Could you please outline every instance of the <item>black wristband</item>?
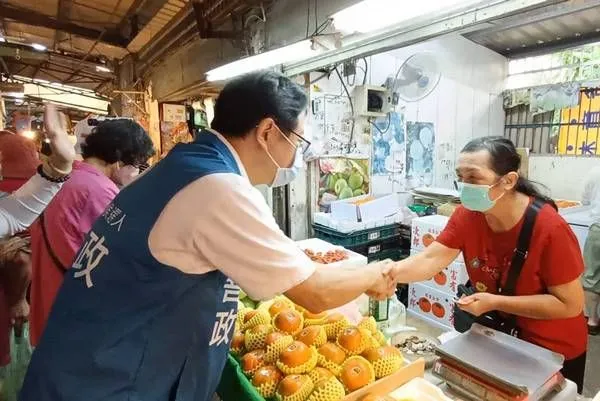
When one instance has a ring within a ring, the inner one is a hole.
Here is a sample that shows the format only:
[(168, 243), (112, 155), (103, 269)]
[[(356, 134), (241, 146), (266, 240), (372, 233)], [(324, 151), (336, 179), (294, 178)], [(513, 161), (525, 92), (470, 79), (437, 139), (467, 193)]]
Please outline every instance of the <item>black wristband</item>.
[(51, 177), (44, 172), (43, 168), (43, 164), (40, 164), (37, 169), (37, 173), (44, 179), (53, 183), (63, 183), (67, 181), (70, 177), (70, 175), (66, 175), (59, 178), (57, 178)]

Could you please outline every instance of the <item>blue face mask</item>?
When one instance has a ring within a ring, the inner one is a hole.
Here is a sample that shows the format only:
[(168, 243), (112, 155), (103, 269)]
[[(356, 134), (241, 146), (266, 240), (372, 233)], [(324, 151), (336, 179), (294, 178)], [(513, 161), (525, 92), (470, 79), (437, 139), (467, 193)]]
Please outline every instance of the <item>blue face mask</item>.
[(490, 189), (494, 187), (497, 184), (491, 185), (481, 185), (465, 183), (456, 183), (460, 192), (460, 199), (463, 206), (469, 210), (479, 212), (486, 212), (493, 208), (497, 202), (504, 194), (494, 200), (491, 200), (489, 195)]

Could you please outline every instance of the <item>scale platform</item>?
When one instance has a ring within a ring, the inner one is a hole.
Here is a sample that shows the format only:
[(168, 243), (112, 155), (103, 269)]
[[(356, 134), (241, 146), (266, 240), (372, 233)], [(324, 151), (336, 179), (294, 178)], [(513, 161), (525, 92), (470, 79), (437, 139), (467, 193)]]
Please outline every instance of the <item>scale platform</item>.
[(547, 400), (550, 395), (565, 386), (565, 381), (560, 371), (564, 360), (562, 356), (545, 349), (500, 332), (475, 324), (468, 332), (459, 335), (438, 347), (435, 352), (440, 358), (433, 367), (433, 373), (442, 379), (452, 388), (467, 398), (474, 400), (493, 401), (538, 401)]

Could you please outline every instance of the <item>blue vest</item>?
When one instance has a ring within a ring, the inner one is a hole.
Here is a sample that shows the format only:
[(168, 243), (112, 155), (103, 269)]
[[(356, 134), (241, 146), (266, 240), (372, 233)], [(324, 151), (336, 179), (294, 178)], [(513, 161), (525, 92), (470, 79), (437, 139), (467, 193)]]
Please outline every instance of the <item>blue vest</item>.
[[(201, 177), (217, 173), (241, 174), (234, 158), (227, 146), (212, 133), (206, 132), (192, 143), (177, 145), (166, 158), (121, 192), (98, 220), (94, 224), (65, 279), (57, 297), (40, 343), (33, 355), (19, 399), (23, 401), (203, 401), (210, 400), (218, 384), (225, 362), (236, 316), (239, 287), (218, 270), (202, 275), (187, 274), (159, 262), (151, 255), (148, 244), (149, 235), (162, 210), (178, 191)], [(197, 204), (197, 212), (201, 217), (203, 205)]]

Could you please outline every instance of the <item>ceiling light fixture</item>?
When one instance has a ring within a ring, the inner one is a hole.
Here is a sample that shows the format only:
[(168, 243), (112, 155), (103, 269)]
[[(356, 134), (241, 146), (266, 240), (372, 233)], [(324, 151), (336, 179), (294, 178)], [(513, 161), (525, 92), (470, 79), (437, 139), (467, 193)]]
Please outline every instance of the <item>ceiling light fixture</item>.
[(343, 33), (365, 33), (383, 29), (396, 24), (409, 21), (416, 18), (422, 17), (441, 12), (449, 12), (481, 2), (481, 0), (422, 0), (409, 2), (394, 0), (363, 0), (361, 2), (335, 13), (332, 17), (335, 28)]
[(6, 39), (4, 37), (0, 37), (0, 42), (6, 42)]
[(24, 130), (21, 135), (26, 138), (33, 140), (35, 139), (37, 135), (36, 134), (34, 131), (28, 130)]
[(323, 50), (320, 46), (313, 46), (312, 39), (308, 39), (290, 45), (239, 60), (216, 68), (207, 72), (207, 81), (219, 81), (224, 80), (247, 73), (277, 66), (285, 63), (304, 60), (317, 55)]
[(107, 67), (106, 67), (102, 65), (96, 65), (96, 71), (99, 72), (110, 73), (113, 71)]
[(48, 48), (44, 45), (36, 43), (31, 44), (31, 46), (32, 48), (38, 51), (46, 51), (47, 49)]

